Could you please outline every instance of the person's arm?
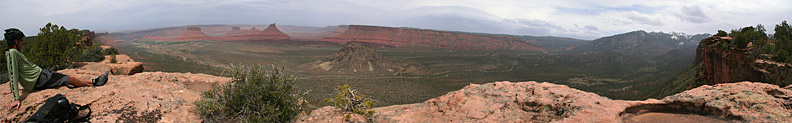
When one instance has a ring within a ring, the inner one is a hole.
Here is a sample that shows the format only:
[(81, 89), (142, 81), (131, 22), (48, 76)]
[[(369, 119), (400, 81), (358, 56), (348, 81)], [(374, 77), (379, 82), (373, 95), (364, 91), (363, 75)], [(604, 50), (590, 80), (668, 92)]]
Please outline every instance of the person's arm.
[(9, 76), (10, 87), (14, 97), (14, 100), (19, 100), (20, 96), (19, 95), (18, 82), (19, 76), (16, 62), (11, 62), (16, 59), (14, 58), (16, 57), (12, 52), (11, 54), (10, 51), (6, 53), (7, 59), (7, 68)]

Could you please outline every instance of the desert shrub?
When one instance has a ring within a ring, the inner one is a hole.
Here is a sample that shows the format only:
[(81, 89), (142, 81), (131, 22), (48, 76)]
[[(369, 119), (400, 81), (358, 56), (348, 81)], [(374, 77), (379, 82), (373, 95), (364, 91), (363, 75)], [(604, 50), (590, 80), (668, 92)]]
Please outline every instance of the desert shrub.
[(84, 51), (83, 52), (80, 56), (77, 61), (82, 62), (99, 62), (105, 59), (104, 58), (105, 53), (102, 50), (102, 48), (96, 46), (92, 46), (90, 47)]
[(110, 62), (113, 63), (117, 63), (116, 54), (111, 54), (111, 57)]
[(715, 35), (718, 36), (723, 36), (721, 37), (726, 36), (728, 35), (728, 33), (722, 30), (718, 30), (717, 34)]
[[(370, 110), (373, 106), (375, 104), (357, 91), (357, 90), (353, 89), (348, 85), (344, 85), (342, 86), (338, 86), (336, 89), (337, 94), (335, 98), (328, 98), (323, 100), (326, 102), (331, 103), (334, 107), (339, 108), (347, 112), (349, 112), (362, 115), (367, 117), (371, 117), (376, 111)], [(346, 118), (350, 118), (347, 114)]]
[[(755, 53), (768, 54), (773, 55), (772, 60), (780, 62), (792, 63), (792, 27), (785, 20), (781, 24), (777, 24), (774, 29), (775, 33), (770, 38), (765, 32), (765, 28), (761, 25), (745, 27), (738, 30), (732, 30), (731, 33), (725, 34), (732, 37), (733, 37), (733, 41), (729, 43), (729, 46), (735, 46), (739, 48), (746, 48), (749, 42), (754, 44)], [(725, 32), (719, 30), (717, 36), (724, 35)], [(727, 46), (720, 46), (725, 48)]]
[(764, 32), (766, 31), (763, 25), (758, 25), (755, 27), (751, 26), (742, 28), (738, 30), (732, 30), (730, 34), (729, 35), (734, 38), (730, 45), (735, 46), (739, 48), (746, 48), (747, 46), (750, 42), (754, 42), (754, 44), (756, 44), (763, 41), (767, 41), (768, 38), (766, 33)]
[(113, 47), (105, 49), (103, 51), (104, 54), (108, 55), (117, 54), (115, 55), (119, 54), (119, 51), (115, 48), (111, 48)]
[(232, 121), (253, 122), (287, 122), (295, 118), (303, 109), (300, 100), (305, 93), (300, 93), (294, 85), (296, 81), (296, 77), (290, 74), (284, 72), (284, 68), (278, 68), (273, 66), (271, 71), (266, 71), (266, 67), (260, 65), (252, 66), (232, 66), (232, 75), (233, 81), (202, 93), (202, 99), (194, 103), (197, 105), (196, 111), (208, 122), (228, 122)]
[(782, 22), (782, 23), (775, 26), (775, 33), (773, 36), (776, 45), (772, 48), (775, 55), (776, 56), (772, 58), (776, 61), (791, 63), (792, 63), (792, 27), (785, 21)]
[(84, 49), (84, 46), (78, 45), (82, 36), (65, 28), (54, 24), (49, 23), (40, 29), (40, 33), (36, 36), (35, 40), (25, 40), (23, 44), (31, 44), (32, 46), (22, 51), (31, 62), (45, 69), (52, 70), (54, 71), (66, 68), (74, 61), (78, 58)]

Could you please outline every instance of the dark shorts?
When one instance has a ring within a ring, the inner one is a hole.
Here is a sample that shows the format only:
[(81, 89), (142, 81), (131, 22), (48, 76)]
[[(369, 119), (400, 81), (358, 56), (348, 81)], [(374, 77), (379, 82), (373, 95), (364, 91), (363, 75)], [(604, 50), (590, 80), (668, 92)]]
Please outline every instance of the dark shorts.
[(38, 90), (42, 90), (50, 88), (57, 88), (61, 86), (65, 86), (69, 84), (69, 76), (65, 75), (61, 73), (54, 72), (44, 69), (42, 69), (41, 73), (34, 87), (34, 89)]

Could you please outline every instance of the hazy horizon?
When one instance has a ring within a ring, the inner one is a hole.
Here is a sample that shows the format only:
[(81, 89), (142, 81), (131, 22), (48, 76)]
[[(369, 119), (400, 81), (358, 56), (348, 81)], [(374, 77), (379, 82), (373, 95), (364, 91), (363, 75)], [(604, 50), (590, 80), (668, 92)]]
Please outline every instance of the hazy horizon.
[(9, 0), (0, 6), (0, 28), (19, 28), (29, 35), (35, 35), (40, 27), (49, 22), (70, 28), (87, 29), (101, 31), (123, 31), (187, 25), (235, 24), (271, 24), (319, 27), (342, 25), (371, 25), (397, 27), (412, 27), (424, 29), (519, 35), (568, 37), (589, 40), (602, 37), (639, 30), (654, 32), (681, 32), (689, 34), (713, 33), (717, 30), (727, 30), (759, 24), (764, 24), (768, 32), (772, 33), (774, 25), (792, 17), (792, 1), (774, 0), (750, 1), (617, 1), (521, 1), (517, 0), (493, 1), (378, 1), (335, 0), (297, 1), (266, 0), (262, 1), (244, 0), (193, 1), (179, 0), (110, 1), (92, 0), (42, 1), (38, 0)]

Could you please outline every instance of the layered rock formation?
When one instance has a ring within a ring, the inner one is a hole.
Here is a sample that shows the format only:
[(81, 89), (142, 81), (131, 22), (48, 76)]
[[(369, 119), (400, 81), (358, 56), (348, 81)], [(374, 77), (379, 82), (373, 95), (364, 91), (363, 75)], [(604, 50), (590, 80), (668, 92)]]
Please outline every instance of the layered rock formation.
[[(91, 79), (102, 74), (106, 71), (117, 73), (135, 75), (110, 75), (107, 85), (99, 87), (84, 87), (74, 88), (62, 87), (55, 89), (49, 89), (23, 94), (21, 109), (9, 112), (1, 111), (4, 115), (0, 118), (0, 122), (20, 122), (25, 120), (40, 108), (45, 103), (46, 99), (57, 94), (64, 94), (71, 102), (82, 105), (90, 105), (93, 112), (90, 122), (201, 122), (200, 117), (192, 111), (196, 108), (192, 103), (200, 98), (201, 91), (209, 89), (216, 85), (222, 84), (230, 81), (230, 78), (213, 76), (204, 74), (178, 73), (150, 72), (135, 73), (140, 71), (137, 66), (139, 62), (135, 62), (124, 55), (116, 55), (117, 63), (111, 63), (108, 58), (101, 62), (85, 63), (79, 68), (62, 70), (58, 72), (84, 79)], [(0, 102), (4, 106), (13, 102), (11, 94), (0, 96), (4, 100)], [(8, 83), (4, 83), (0, 91), (5, 92), (9, 90)]]
[(261, 31), (260, 35), (264, 36), (265, 39), (278, 40), (287, 40), (291, 39), (289, 36), (282, 32), (277, 28), (275, 24), (270, 24), (267, 28)]
[(170, 38), (171, 37), (157, 36), (147, 36), (145, 37), (149, 40), (166, 41), (191, 41), (206, 40), (215, 39), (213, 38), (208, 36), (202, 32), (201, 33), (201, 28), (198, 27), (188, 26), (182, 34), (178, 36)]
[(314, 123), (327, 122), (349, 122), (360, 121), (387, 122), (532, 122), (561, 122), (578, 123), (582, 122), (605, 123), (634, 122), (678, 122), (682, 121), (731, 122), (783, 122), (792, 120), (792, 115), (787, 112), (792, 111), (792, 90), (769, 84), (746, 82), (722, 84), (711, 86), (703, 86), (658, 100), (652, 99), (641, 101), (612, 100), (595, 94), (570, 88), (566, 86), (548, 83), (526, 82), (513, 83), (508, 81), (483, 84), (471, 84), (458, 91), (450, 92), (443, 96), (428, 100), (422, 103), (382, 107), (373, 109), (377, 113), (368, 119), (357, 115), (352, 115), (349, 119), (345, 118), (347, 114), (334, 107), (324, 107), (313, 111), (309, 114), (299, 118), (298, 122)]
[(310, 70), (314, 70), (318, 73), (385, 73), (408, 72), (418, 72), (419, 70), (416, 66), (408, 64), (398, 64), (387, 59), (381, 55), (375, 50), (365, 45), (351, 42), (345, 45), (335, 56), (327, 59), (307, 63), (299, 66)]
[(248, 36), (252, 36), (259, 35), (261, 32), (261, 30), (259, 30), (254, 27), (248, 30), (240, 30), (240, 27), (235, 27), (237, 26), (231, 28), (233, 29), (224, 35), (227, 37), (235, 37)]
[(282, 31), (284, 33), (288, 35), (293, 39), (295, 40), (306, 41), (318, 41), (324, 37), (331, 37), (339, 34), (348, 29), (349, 28), (345, 25), (332, 26), (320, 27), (298, 26), (288, 25), (284, 25), (286, 26), (278, 26), (278, 29)]
[(259, 30), (254, 27), (248, 30), (242, 30), (238, 27), (234, 27), (222, 37), (210, 37), (203, 33), (199, 27), (194, 27), (192, 26), (186, 27), (185, 31), (180, 35), (175, 37), (153, 36), (145, 36), (144, 40), (167, 41), (250, 41), (273, 40), (292, 40), (289, 36), (277, 29), (276, 24), (270, 24), (267, 28), (263, 30)]
[(696, 64), (700, 64), (700, 68), (702, 72), (700, 77), (702, 80), (711, 84), (718, 83), (725, 83), (743, 81), (753, 81), (769, 83), (780, 85), (782, 86), (792, 84), (792, 64), (777, 62), (768, 59), (765, 54), (757, 54), (752, 47), (744, 48), (728, 47), (725, 43), (731, 42), (731, 37), (726, 37), (712, 36), (702, 41), (697, 49)]
[(335, 42), (336, 43), (342, 44), (353, 41), (358, 42), (365, 42), (377, 44), (391, 45), (397, 47), (423, 47), (448, 49), (464, 51), (479, 50), (521, 50), (544, 51), (544, 49), (538, 46), (524, 42), (514, 36), (502, 35), (480, 34), (441, 31), (421, 29), (412, 29), (374, 26), (350, 25), (349, 29), (338, 35), (331, 37), (322, 38), (321, 41)]

